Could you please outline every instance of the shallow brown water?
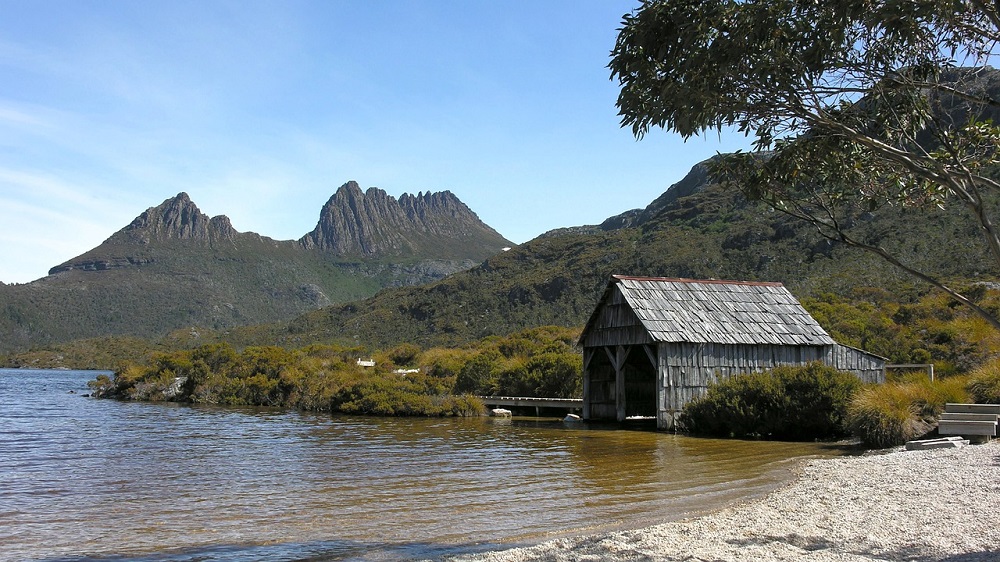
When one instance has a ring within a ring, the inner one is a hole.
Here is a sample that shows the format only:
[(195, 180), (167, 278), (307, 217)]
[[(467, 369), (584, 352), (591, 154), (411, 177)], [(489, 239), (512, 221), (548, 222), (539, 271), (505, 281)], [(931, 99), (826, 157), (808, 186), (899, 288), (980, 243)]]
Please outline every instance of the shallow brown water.
[(719, 507), (773, 488), (801, 456), (839, 454), (839, 450), (821, 445), (695, 439), (655, 432), (560, 423), (557, 419), (425, 419), (344, 417), (273, 410), (125, 403), (85, 398), (86, 383), (95, 373), (0, 371), (0, 560), (104, 559), (183, 560), (388, 560), (430, 558), (503, 544), (536, 542), (553, 536), (646, 525)]

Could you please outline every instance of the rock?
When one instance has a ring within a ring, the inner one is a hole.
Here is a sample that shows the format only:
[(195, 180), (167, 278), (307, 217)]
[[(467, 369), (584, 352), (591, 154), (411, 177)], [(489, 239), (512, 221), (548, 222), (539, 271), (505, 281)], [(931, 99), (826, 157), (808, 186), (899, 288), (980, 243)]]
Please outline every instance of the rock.
[[(376, 187), (363, 192), (356, 182), (351, 181), (340, 187), (324, 206), (316, 228), (298, 241), (305, 248), (327, 250), (339, 255), (370, 256), (425, 255), (432, 254), (439, 258), (465, 257), (471, 251), (486, 259), (511, 243), (479, 219), (477, 215), (449, 191), (432, 193), (404, 194), (398, 200)], [(462, 247), (463, 256), (449, 255), (448, 249)]]
[[(115, 245), (149, 245), (152, 241), (175, 240), (192, 240), (209, 245), (214, 241), (235, 239), (239, 234), (232, 226), (229, 218), (222, 215), (210, 218), (199, 210), (187, 193), (181, 192), (176, 196), (166, 200), (158, 206), (149, 208), (133, 220), (129, 225), (112, 235), (105, 243)], [(101, 271), (148, 264), (153, 260), (138, 256), (118, 256), (102, 258), (88, 257), (84, 255), (49, 269), (49, 276), (72, 270)]]
[(147, 210), (118, 234), (124, 233), (132, 237), (138, 236), (147, 239), (185, 239), (206, 241), (232, 239), (237, 233), (226, 216), (209, 217), (200, 211), (186, 193), (182, 192), (173, 198), (165, 200), (161, 205)]

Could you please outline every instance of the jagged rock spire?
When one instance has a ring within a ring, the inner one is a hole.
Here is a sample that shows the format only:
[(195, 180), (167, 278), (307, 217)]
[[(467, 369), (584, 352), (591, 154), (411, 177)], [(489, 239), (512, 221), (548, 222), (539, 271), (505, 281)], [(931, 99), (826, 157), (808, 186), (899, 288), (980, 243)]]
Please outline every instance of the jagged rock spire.
[(327, 250), (340, 255), (379, 256), (440, 254), (440, 250), (447, 250), (455, 240), (462, 240), (467, 253), (470, 245), (488, 247), (494, 252), (508, 244), (499, 234), (479, 220), (478, 216), (449, 191), (432, 193), (404, 194), (397, 200), (382, 190), (374, 187), (363, 192), (357, 182), (350, 181), (339, 188), (323, 207), (317, 227), (299, 240), (304, 247)]
[(154, 240), (181, 239), (209, 241), (227, 239), (231, 239), (237, 234), (228, 217), (222, 215), (210, 218), (193, 203), (187, 193), (181, 192), (176, 196), (166, 200), (158, 206), (149, 208), (141, 214), (131, 223), (111, 238), (109, 242), (113, 241), (116, 236), (127, 236), (132, 242), (137, 239), (147, 242)]

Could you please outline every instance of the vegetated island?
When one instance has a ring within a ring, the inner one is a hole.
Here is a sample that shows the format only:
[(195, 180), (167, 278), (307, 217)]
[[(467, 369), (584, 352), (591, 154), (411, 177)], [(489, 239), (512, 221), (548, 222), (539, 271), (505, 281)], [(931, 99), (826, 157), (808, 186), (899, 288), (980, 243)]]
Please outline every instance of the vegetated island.
[(291, 350), (276, 346), (251, 346), (238, 350), (227, 343), (205, 344), (193, 349), (154, 353), (147, 361), (122, 363), (111, 378), (102, 374), (89, 383), (95, 397), (142, 401), (162, 401), (233, 406), (265, 406), (383, 416), (482, 416), (485, 407), (476, 395), (495, 395), (537, 397), (578, 397), (582, 389), (580, 379), (582, 359), (575, 347), (578, 330), (548, 326), (528, 329), (503, 337), (492, 337), (463, 348), (434, 348), (423, 350), (413, 344), (400, 344), (386, 351), (373, 352), (360, 347), (315, 344)]
[(549, 541), (535, 546), (456, 557), (452, 560), (498, 562), (591, 560), (614, 561), (656, 560), (661, 561), (817, 561), (880, 560), (988, 562), (1000, 559), (1000, 531), (994, 523), (995, 508), (1000, 504), (1000, 444), (993, 442), (964, 448), (921, 451), (894, 450), (890, 453), (807, 461), (795, 482), (762, 498), (699, 517), (633, 530)]

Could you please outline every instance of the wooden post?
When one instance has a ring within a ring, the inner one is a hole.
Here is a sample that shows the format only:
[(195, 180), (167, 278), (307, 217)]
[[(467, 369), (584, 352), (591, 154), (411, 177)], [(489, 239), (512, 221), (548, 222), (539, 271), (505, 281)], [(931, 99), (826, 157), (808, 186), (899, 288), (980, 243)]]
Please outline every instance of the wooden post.
[[(620, 363), (616, 362), (615, 366), (616, 380), (616, 417), (618, 422), (623, 422), (626, 418), (626, 405), (624, 373)], [(621, 346), (618, 346), (618, 350), (616, 354), (620, 356), (621, 350)]]
[(658, 351), (655, 345), (643, 345), (643, 349), (644, 349), (649, 359), (655, 370), (658, 370)]
[(631, 348), (623, 345), (617, 345), (613, 353), (609, 347), (604, 348), (615, 370), (615, 383), (616, 413), (617, 421), (621, 422), (626, 420), (626, 407), (625, 384), (623, 368), (629, 354)]
[(590, 406), (591, 398), (590, 394), (591, 390), (589, 366), (593, 358), (594, 351), (593, 348), (585, 348), (583, 354), (583, 397), (582, 416), (584, 420), (590, 420), (591, 414), (591, 410)]

